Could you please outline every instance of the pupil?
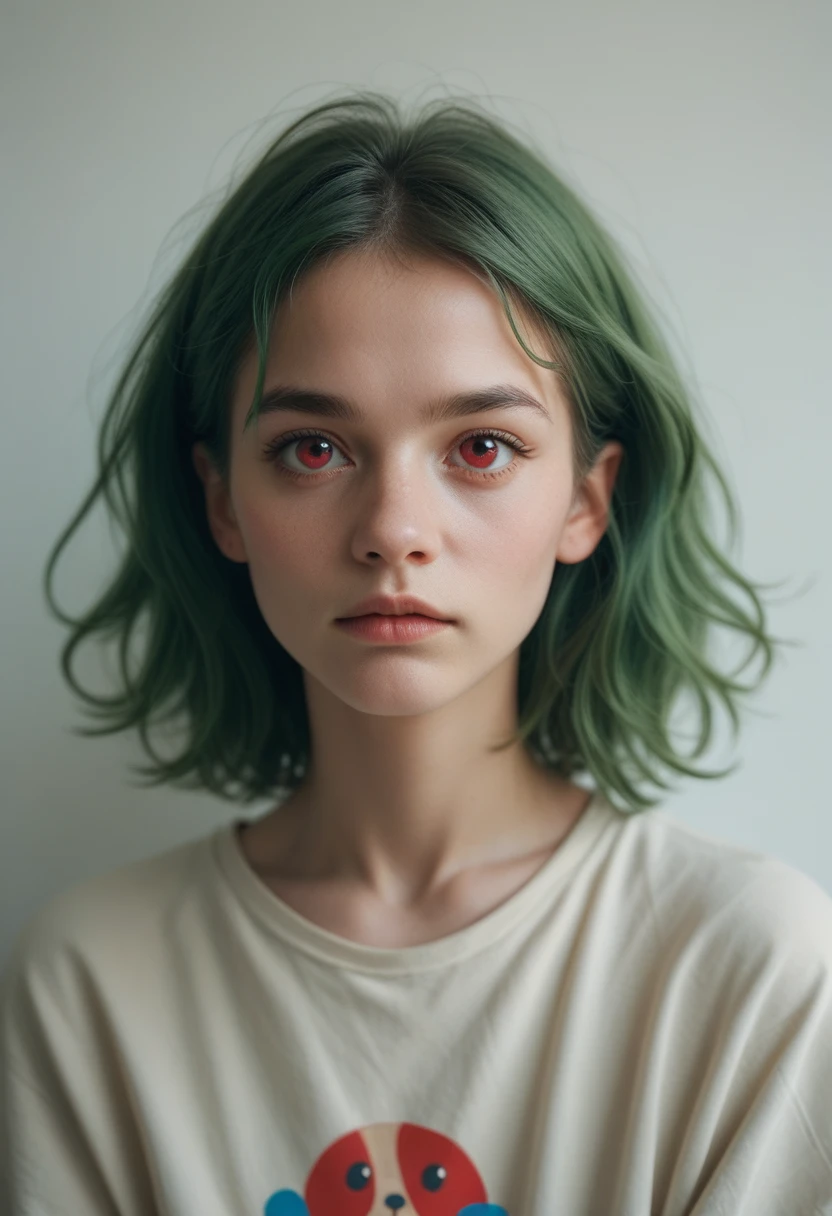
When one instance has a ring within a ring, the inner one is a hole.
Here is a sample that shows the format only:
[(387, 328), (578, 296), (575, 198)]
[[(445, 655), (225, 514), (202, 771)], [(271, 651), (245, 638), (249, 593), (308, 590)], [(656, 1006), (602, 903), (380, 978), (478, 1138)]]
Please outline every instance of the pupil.
[(422, 1176), (422, 1183), (425, 1188), (430, 1191), (436, 1191), (441, 1187), (447, 1176), (447, 1171), (443, 1166), (436, 1164), (431, 1164), (424, 1169)]
[(347, 1186), (352, 1190), (358, 1191), (366, 1187), (370, 1180), (372, 1173), (371, 1167), (365, 1162), (356, 1162), (351, 1166), (347, 1172), (346, 1179)]

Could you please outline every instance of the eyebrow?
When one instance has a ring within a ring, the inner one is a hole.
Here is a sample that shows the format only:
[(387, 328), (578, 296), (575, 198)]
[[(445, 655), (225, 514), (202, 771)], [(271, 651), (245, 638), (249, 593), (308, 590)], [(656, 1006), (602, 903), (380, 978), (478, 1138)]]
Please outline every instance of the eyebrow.
[[(441, 398), (427, 405), (421, 414), (421, 420), (429, 424), (445, 421), (471, 414), (499, 408), (521, 408), (533, 410), (552, 424), (553, 420), (546, 408), (529, 392), (518, 386), (507, 384), (498, 384), (474, 390), (461, 392)], [(258, 417), (281, 411), (296, 411), (319, 416), (336, 418), (358, 424), (365, 422), (366, 415), (355, 403), (341, 396), (287, 385), (273, 387), (262, 395)]]

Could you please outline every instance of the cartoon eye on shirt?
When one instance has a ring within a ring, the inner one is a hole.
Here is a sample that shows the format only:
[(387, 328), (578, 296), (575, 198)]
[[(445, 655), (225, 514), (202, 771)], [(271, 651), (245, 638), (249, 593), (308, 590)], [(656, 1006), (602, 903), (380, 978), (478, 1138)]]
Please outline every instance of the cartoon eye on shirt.
[(442, 1216), (510, 1216), (503, 1207), (488, 1202), (485, 1187), (474, 1163), (454, 1140), (429, 1128), (411, 1123), (386, 1123), (367, 1126), (338, 1138), (321, 1153), (308, 1173), (303, 1196), (290, 1189), (276, 1191), (266, 1202), (263, 1216)]

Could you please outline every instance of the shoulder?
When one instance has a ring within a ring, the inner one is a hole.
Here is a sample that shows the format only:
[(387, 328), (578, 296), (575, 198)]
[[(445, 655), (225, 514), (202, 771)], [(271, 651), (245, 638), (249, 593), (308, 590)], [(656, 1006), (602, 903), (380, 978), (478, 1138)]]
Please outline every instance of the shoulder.
[(779, 858), (701, 833), (659, 810), (628, 821), (618, 835), (624, 880), (630, 883), (628, 934), (649, 954), (649, 963), (639, 971), (637, 950), (622, 951), (639, 998), (637, 1025), (651, 1035), (651, 1057), (668, 1065), (661, 1089), (671, 1105), (665, 1126), (683, 1128), (677, 1155), (688, 1158), (707, 1211), (734, 1211), (736, 1196), (748, 1192), (750, 1211), (774, 1211), (766, 1205), (780, 1181), (800, 1177), (803, 1190), (779, 1210), (804, 1210), (827, 1183), (832, 1151), (829, 1098), (832, 1089), (832, 898), (812, 877)]
[(163, 937), (178, 904), (187, 899), (197, 879), (206, 841), (204, 837), (74, 883), (44, 901), (24, 923), (15, 940), (3, 976), (3, 990), (8, 998), (12, 990), (25, 986), (33, 999), (37, 992), (55, 992), (64, 982), (88, 982), (98, 970), (141, 960), (142, 951), (152, 950), (154, 943)]
[(801, 969), (832, 975), (832, 897), (810, 876), (781, 859), (696, 831), (661, 809), (634, 816), (622, 835), (630, 835), (629, 852), (661, 936), (670, 943), (699, 942), (705, 958), (717, 963), (720, 957), (737, 962), (744, 968), (776, 961), (792, 973)]

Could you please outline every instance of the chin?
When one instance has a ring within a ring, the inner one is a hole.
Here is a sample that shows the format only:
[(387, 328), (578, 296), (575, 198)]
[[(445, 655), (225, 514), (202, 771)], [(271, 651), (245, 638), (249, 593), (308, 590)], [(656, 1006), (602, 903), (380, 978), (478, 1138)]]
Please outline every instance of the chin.
[(307, 698), (318, 699), (322, 692), (360, 713), (393, 717), (419, 716), (441, 710), (468, 691), (475, 681), (466, 682), (452, 679), (435, 658), (426, 663), (403, 658), (400, 654), (393, 656), (376, 656), (378, 661), (360, 664), (363, 669), (337, 673), (305, 670)]

